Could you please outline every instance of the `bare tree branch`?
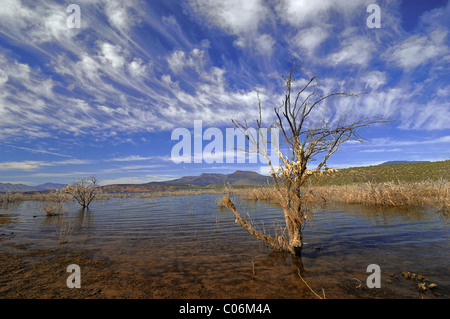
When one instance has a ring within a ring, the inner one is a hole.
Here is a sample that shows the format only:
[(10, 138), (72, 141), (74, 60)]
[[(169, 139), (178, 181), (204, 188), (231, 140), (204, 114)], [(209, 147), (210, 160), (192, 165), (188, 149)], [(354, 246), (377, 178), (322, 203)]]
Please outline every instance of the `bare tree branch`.
[[(285, 82), (285, 91), (284, 98), (280, 107), (274, 108), (276, 119), (273, 125), (281, 131), (281, 138), (287, 148), (283, 155), (280, 145), (276, 148), (281, 164), (280, 168), (274, 169), (268, 153), (267, 142), (261, 134), (254, 135), (249, 132), (249, 126), (246, 118), (241, 121), (231, 120), (237, 129), (243, 132), (258, 154), (262, 155), (267, 161), (273, 181), (274, 188), (278, 195), (280, 205), (283, 209), (288, 237), (279, 238), (275, 239), (259, 232), (241, 216), (228, 198), (228, 206), (236, 216), (236, 222), (255, 237), (277, 250), (287, 251), (298, 255), (303, 245), (303, 232), (305, 221), (311, 221), (311, 210), (307, 208), (303, 200), (302, 187), (312, 173), (306, 168), (316, 157), (320, 158), (313, 172), (321, 172), (330, 157), (339, 149), (340, 145), (350, 140), (361, 141), (365, 140), (359, 135), (359, 130), (372, 125), (392, 122), (379, 117), (366, 117), (356, 120), (352, 120), (349, 114), (342, 115), (334, 122), (329, 123), (323, 115), (315, 125), (311, 115), (325, 102), (329, 102), (339, 98), (348, 97), (359, 97), (362, 93), (333, 92), (321, 95), (317, 91), (316, 76), (312, 76), (296, 93), (292, 95), (293, 85), (296, 81), (294, 76), (302, 71), (300, 65), (295, 65), (294, 60), (292, 60), (288, 76), (283, 78)], [(258, 113), (259, 117), (256, 121), (258, 131), (268, 128), (263, 126), (261, 112), (261, 101), (258, 95)], [(303, 93), (307, 95), (302, 99)]]

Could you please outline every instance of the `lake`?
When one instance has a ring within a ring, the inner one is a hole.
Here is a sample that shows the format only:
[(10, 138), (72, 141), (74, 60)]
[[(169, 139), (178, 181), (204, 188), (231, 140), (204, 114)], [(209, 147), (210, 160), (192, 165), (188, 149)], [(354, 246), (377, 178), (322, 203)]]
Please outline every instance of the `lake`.
[[(0, 215), (8, 215), (14, 223), (0, 224), (0, 233), (3, 237), (0, 252), (15, 252), (18, 244), (40, 249), (64, 248), (68, 250), (85, 251), (90, 258), (109, 259), (111, 270), (126, 274), (139, 274), (151, 281), (152, 293), (148, 298), (316, 298), (299, 278), (299, 273), (315, 291), (320, 293), (323, 287), (327, 298), (363, 297), (367, 298), (450, 298), (450, 240), (448, 216), (432, 210), (376, 209), (359, 206), (346, 206), (334, 205), (318, 210), (304, 232), (305, 244), (301, 258), (293, 258), (286, 254), (273, 252), (234, 223), (234, 215), (228, 209), (218, 206), (217, 201), (223, 196), (204, 194), (193, 196), (168, 196), (152, 198), (117, 198), (103, 199), (93, 202), (89, 210), (80, 210), (78, 204), (70, 202), (66, 206), (66, 213), (61, 216), (48, 217), (38, 210), (42, 202), (26, 201), (13, 208), (0, 210)], [(260, 201), (243, 201), (237, 196), (232, 199), (242, 216), (249, 215), (259, 227), (270, 233), (285, 222), (278, 206)], [(414, 281), (403, 278), (402, 271), (423, 275), (438, 286), (435, 290), (420, 293)], [(381, 270), (381, 288), (368, 289), (366, 279), (371, 274), (365, 271), (369, 264), (378, 264)], [(59, 232), (70, 231), (64, 244), (59, 243)]]

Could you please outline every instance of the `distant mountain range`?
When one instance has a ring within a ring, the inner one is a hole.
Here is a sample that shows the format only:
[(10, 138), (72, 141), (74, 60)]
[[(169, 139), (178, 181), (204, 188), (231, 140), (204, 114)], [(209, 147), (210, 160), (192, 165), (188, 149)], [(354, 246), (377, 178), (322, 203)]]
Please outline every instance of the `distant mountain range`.
[(253, 186), (266, 184), (271, 182), (271, 180), (268, 176), (264, 176), (252, 171), (242, 171), (238, 170), (231, 174), (205, 173), (198, 176), (188, 176), (177, 179), (167, 181), (159, 182), (152, 182), (147, 184), (154, 185), (176, 185), (199, 186), (203, 187), (208, 186), (223, 186), (228, 184), (236, 186), (237, 185)]
[[(205, 187), (210, 186), (238, 185), (245, 186), (252, 186), (263, 185), (271, 182), (270, 178), (251, 171), (241, 171), (239, 170), (231, 174), (222, 174), (214, 173), (210, 174), (204, 173), (199, 176), (188, 176), (177, 179), (159, 182), (152, 182), (144, 184), (118, 184), (101, 186), (100, 188), (104, 191), (109, 192), (122, 192), (145, 191), (166, 190), (175, 189), (180, 186), (184, 187), (189, 186)], [(9, 192), (7, 191), (24, 192), (47, 191), (49, 190), (60, 189), (66, 186), (65, 184), (48, 183), (35, 186), (30, 186), (22, 184), (0, 183), (0, 192)]]
[(47, 183), (35, 186), (31, 186), (22, 184), (0, 183), (0, 192), (6, 192), (10, 191), (21, 192), (28, 192), (41, 191), (54, 190), (63, 188), (68, 185), (65, 184)]
[(429, 161), (389, 161), (385, 162), (381, 164), (378, 165), (382, 165), (399, 164), (404, 164), (421, 163), (429, 163)]
[[(145, 191), (167, 190), (174, 189), (179, 187), (194, 186), (200, 187), (229, 185), (234, 186), (255, 186), (267, 184), (272, 182), (271, 178), (251, 171), (244, 171), (238, 170), (230, 174), (208, 173), (204, 173), (198, 176), (187, 176), (171, 180), (159, 182), (152, 182), (144, 184), (118, 184), (102, 186), (100, 187), (103, 191), (110, 192), (122, 192)], [(47, 183), (35, 186), (30, 186), (22, 184), (0, 183), (0, 192), (16, 191), (17, 192), (27, 192), (46, 191), (60, 189), (68, 185), (65, 184)], [(419, 163), (429, 163), (429, 161), (388, 161), (378, 165), (402, 164)]]
[(215, 173), (209, 174), (205, 173), (198, 176), (188, 176), (177, 179), (159, 182), (152, 182), (144, 184), (117, 184), (101, 186), (100, 189), (104, 192), (116, 193), (137, 192), (162, 191), (173, 191), (179, 189), (183, 189), (187, 187), (204, 187), (217, 186), (222, 187), (225, 185), (255, 186), (267, 184), (270, 178), (251, 171), (239, 171), (239, 170), (231, 174), (221, 174)]

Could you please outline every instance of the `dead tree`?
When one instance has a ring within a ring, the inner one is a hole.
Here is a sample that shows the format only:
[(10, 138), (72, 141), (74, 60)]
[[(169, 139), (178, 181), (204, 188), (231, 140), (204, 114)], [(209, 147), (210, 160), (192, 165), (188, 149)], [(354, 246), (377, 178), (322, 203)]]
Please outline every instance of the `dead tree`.
[(88, 208), (91, 202), (95, 199), (98, 192), (97, 187), (99, 183), (96, 177), (85, 178), (79, 179), (63, 189), (62, 191), (69, 194), (84, 208)]
[[(267, 160), (273, 182), (274, 191), (283, 210), (285, 225), (285, 231), (281, 234), (273, 237), (257, 230), (245, 219), (239, 213), (229, 198), (224, 198), (224, 203), (232, 210), (236, 217), (236, 222), (256, 238), (262, 241), (273, 249), (300, 255), (303, 245), (303, 231), (307, 221), (311, 221), (312, 210), (306, 205), (304, 198), (305, 194), (302, 187), (310, 175), (306, 166), (313, 161), (318, 163), (312, 171), (319, 172), (326, 164), (329, 157), (337, 151), (342, 143), (352, 140), (361, 141), (365, 140), (358, 134), (361, 129), (374, 124), (390, 122), (379, 117), (365, 117), (354, 120), (349, 114), (341, 115), (336, 121), (328, 121), (324, 115), (317, 117), (317, 111), (325, 102), (330, 103), (334, 98), (351, 97), (358, 97), (360, 94), (338, 92), (334, 93), (320, 94), (317, 89), (316, 76), (312, 76), (302, 87), (296, 85), (295, 75), (302, 72), (301, 65), (296, 65), (293, 60), (287, 77), (283, 76), (285, 83), (285, 94), (281, 106), (274, 109), (276, 119), (270, 128), (275, 126), (279, 129), (281, 140), (276, 150), (281, 161), (280, 167), (274, 167), (269, 157), (267, 146), (268, 141), (261, 141), (262, 135), (253, 136), (246, 119), (240, 121), (233, 119), (233, 124), (246, 136), (248, 141), (253, 145), (253, 149)], [(256, 121), (258, 130), (263, 128), (261, 113), (261, 102), (258, 96), (259, 117)]]

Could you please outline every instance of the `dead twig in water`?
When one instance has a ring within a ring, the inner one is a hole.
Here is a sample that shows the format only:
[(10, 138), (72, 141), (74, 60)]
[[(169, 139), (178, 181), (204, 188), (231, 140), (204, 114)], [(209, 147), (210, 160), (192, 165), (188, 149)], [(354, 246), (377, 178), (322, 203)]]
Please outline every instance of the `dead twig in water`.
[(363, 287), (363, 283), (357, 278), (352, 278), (360, 283), (358, 284), (360, 285), (356, 286), (356, 289), (358, 289), (362, 287)]
[(323, 288), (322, 287), (322, 291), (323, 297), (317, 294), (308, 284), (302, 277), (300, 273), (300, 271), (298, 268), (298, 274), (300, 278), (310, 290), (314, 295), (320, 299), (326, 299), (325, 292)]

